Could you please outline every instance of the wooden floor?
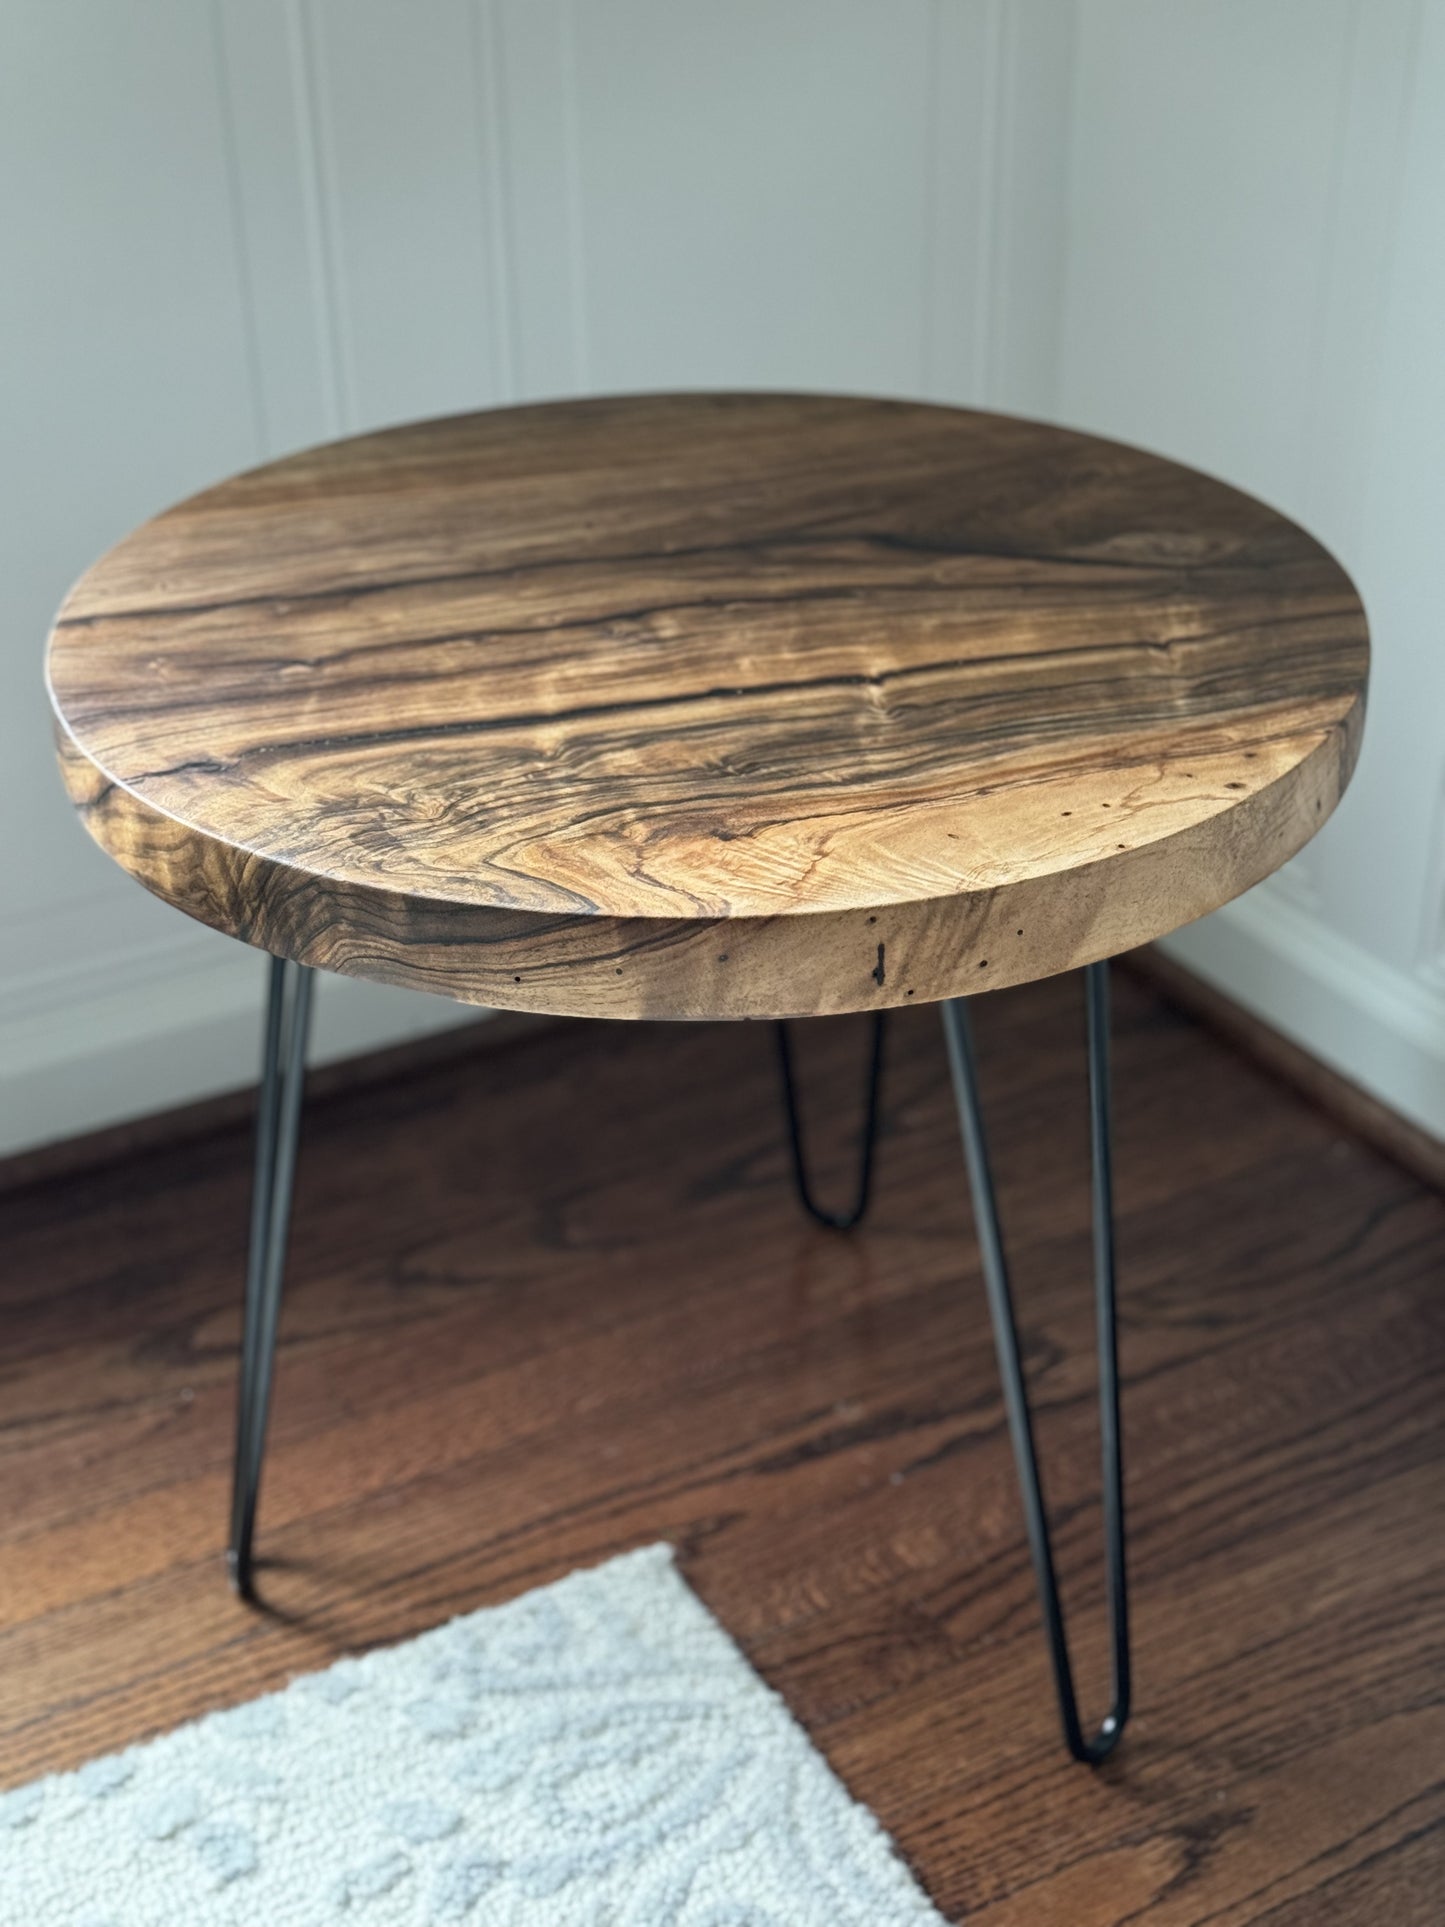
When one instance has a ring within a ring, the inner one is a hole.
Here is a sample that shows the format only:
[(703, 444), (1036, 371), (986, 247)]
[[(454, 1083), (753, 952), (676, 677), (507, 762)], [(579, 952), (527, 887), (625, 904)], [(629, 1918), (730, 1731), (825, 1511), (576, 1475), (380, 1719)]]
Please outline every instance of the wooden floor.
[[(1445, 1203), (1128, 980), (1118, 983), (1116, 1064), (1123, 1356), (1136, 1617), (1137, 1717), (1117, 1757), (1097, 1774), (1066, 1763), (1057, 1737), (934, 1014), (910, 1011), (895, 1024), (874, 1215), (850, 1240), (811, 1228), (787, 1185), (770, 1038), (763, 1027), (572, 1026), (313, 1106), (308, 1121), (261, 1532), (267, 1617), (232, 1601), (221, 1562), (248, 1173), (245, 1133), (231, 1129), (0, 1199), (0, 1782), (14, 1784), (265, 1689), (358, 1645), (394, 1639), (645, 1541), (672, 1539), (689, 1579), (892, 1833), (944, 1913), (1003, 1927), (1408, 1925), (1445, 1919), (1445, 1475), (1439, 1426), (1445, 1338)], [(1104, 1633), (1091, 1363), (1081, 1025), (1075, 985), (992, 995), (977, 1007), (983, 1069), (1080, 1667), (1096, 1701)], [(805, 1031), (798, 1050), (827, 1173), (841, 1180), (865, 1038), (855, 1020)]]

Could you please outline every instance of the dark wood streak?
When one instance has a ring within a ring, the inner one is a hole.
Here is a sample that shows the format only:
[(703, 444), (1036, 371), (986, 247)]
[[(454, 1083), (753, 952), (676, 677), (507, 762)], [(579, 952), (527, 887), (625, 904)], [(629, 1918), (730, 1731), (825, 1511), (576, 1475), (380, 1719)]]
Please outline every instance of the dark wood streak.
[(424, 424), (311, 451), (221, 485), (145, 525), (81, 578), (56, 622), (49, 657), (62, 769), (88, 830), (150, 889), (193, 916), (282, 956), (502, 1007), (635, 1018), (812, 1014), (939, 998), (1048, 974), (1133, 945), (1212, 909), (1271, 871), (1313, 834), (1338, 801), (1357, 755), (1367, 658), (1364, 619), (1349, 580), (1311, 538), (1253, 500), (1156, 457), (1035, 423), (907, 404), (783, 396), (682, 396), (563, 403)]
[[(1189, 569), (1165, 564), (1066, 553), (1048, 554), (1017, 550), (975, 548), (890, 535), (861, 533), (832, 537), (796, 530), (761, 541), (737, 541), (608, 554), (610, 565), (657, 565), (703, 557), (736, 556), (753, 562), (765, 561), (784, 548), (826, 549), (832, 546), (875, 546), (911, 554), (1005, 563), (1025, 562), (1056, 570), (1070, 568), (1117, 571), (1122, 577), (1144, 572), (1165, 581), (1187, 582)], [(323, 589), (235, 596), (216, 601), (118, 607), (84, 614), (60, 612), (55, 623), (56, 628), (81, 628), (104, 622), (196, 615), (252, 607), (279, 611), (298, 603), (333, 603), (344, 608), (355, 598), (397, 591), (494, 581), (511, 582), (543, 572), (585, 569), (596, 565), (589, 559), (559, 556), (521, 564), (352, 583), (345, 590)]]
[[(1200, 645), (1242, 641), (1243, 631), (1218, 629), (1175, 636), (1168, 640), (1079, 646), (1066, 650), (935, 659), (890, 669), (754, 683), (730, 682), (703, 688), (519, 713), (506, 713), (415, 727), (293, 738), (258, 745), (227, 761), (208, 757), (137, 774), (130, 781), (141, 785), (192, 768), (223, 774), (262, 757), (519, 732), (665, 709), (683, 710), (733, 700), (821, 694), (851, 689), (880, 690), (936, 678), (1002, 671), (1033, 679), (1040, 669), (1086, 666), (1092, 661), (1132, 663), (1152, 655), (1171, 666)], [(1153, 709), (1135, 703), (1132, 718), (1137, 727), (1216, 713), (1225, 694), (1217, 685), (1191, 698), (1174, 692)], [(386, 651), (430, 649), (440, 644), (492, 642), (500, 636), (531, 635), (531, 630), (451, 632), (330, 653), (329, 664)], [(333, 680), (327, 685), (334, 694), (354, 685), (377, 695), (457, 678), (456, 670)], [(1239, 687), (1227, 691), (1226, 707), (1244, 707), (1250, 697), (1257, 706), (1270, 696), (1257, 665), (1236, 669)], [(167, 700), (167, 714), (212, 715), (229, 698), (219, 689), (186, 701)], [(1333, 687), (1326, 679), (1335, 667), (1330, 651), (1320, 651), (1321, 696), (1348, 699), (1353, 685), (1341, 676)], [(1097, 689), (1098, 677), (1050, 677), (1049, 690), (1054, 699)], [(150, 706), (107, 702), (106, 719), (145, 718)], [(1019, 718), (1018, 730), (1042, 730), (1070, 719), (1026, 713)], [(975, 751), (998, 742), (996, 725), (985, 734), (963, 737)], [(258, 673), (275, 668), (258, 657), (252, 666)], [(1292, 619), (1317, 625), (1317, 615)], [(553, 633), (572, 625), (556, 624)]]

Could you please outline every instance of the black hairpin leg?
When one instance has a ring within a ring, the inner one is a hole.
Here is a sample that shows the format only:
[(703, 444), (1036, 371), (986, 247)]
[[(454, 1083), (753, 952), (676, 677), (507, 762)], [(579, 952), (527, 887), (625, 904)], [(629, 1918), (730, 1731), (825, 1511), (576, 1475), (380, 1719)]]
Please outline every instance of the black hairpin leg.
[(1048, 1637), (1065, 1740), (1074, 1759), (1095, 1765), (1113, 1750), (1128, 1719), (1131, 1693), (1119, 1389), (1117, 1365), (1108, 1046), (1108, 970), (1103, 962), (1085, 971), (1093, 1164), (1093, 1230), (1107, 1584), (1112, 1639), (1113, 1705), (1095, 1734), (1087, 1739), (1081, 1727), (1059, 1594), (979, 1099), (970, 1023), (963, 1000), (944, 1003), (942, 1010), (1007, 1413), (1024, 1505), (1028, 1539)]
[(256, 1130), (256, 1154), (239, 1389), (230, 1537), (228, 1559), (233, 1585), (243, 1599), (253, 1599), (252, 1544), (268, 1414), (299, 1129), (314, 974), (308, 967), (273, 957), (270, 963), (261, 1081)]
[(879, 1124), (879, 1101), (886, 1012), (875, 1013), (865, 1099), (865, 1113), (860, 1142), (859, 1179), (852, 1208), (836, 1214), (819, 1206), (812, 1193), (803, 1146), (787, 1024), (779, 1020), (775, 1029), (793, 1169), (797, 1191), (805, 1210), (820, 1224), (835, 1231), (849, 1231), (861, 1221), (868, 1207)]

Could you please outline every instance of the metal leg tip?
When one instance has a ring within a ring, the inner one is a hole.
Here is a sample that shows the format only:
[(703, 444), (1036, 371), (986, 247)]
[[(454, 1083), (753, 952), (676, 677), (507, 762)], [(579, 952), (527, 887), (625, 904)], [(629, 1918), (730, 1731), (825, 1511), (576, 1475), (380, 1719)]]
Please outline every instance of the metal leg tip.
[(227, 1549), (226, 1557), (228, 1574), (232, 1588), (239, 1599), (248, 1604), (255, 1603), (252, 1566), (249, 1558), (243, 1558), (238, 1548), (232, 1546)]

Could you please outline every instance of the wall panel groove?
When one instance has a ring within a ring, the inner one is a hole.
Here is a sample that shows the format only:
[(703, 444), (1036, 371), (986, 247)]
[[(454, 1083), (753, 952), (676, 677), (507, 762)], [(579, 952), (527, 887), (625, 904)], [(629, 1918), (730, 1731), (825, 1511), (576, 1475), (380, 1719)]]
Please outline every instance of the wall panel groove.
[(489, 220), (488, 255), (493, 287), (493, 375), (498, 400), (514, 400), (517, 394), (515, 342), (520, 321), (515, 308), (515, 283), (512, 265), (511, 174), (508, 155), (508, 127), (502, 80), (501, 28), (496, 0), (473, 0), (471, 15), (472, 80), (477, 102), (478, 159)]
[(302, 188), (315, 317), (326, 396), (328, 437), (350, 432), (356, 427), (355, 383), (348, 353), (348, 335), (342, 297), (343, 282), (338, 260), (332, 170), (326, 162), (326, 128), (318, 69), (319, 55), (315, 0), (289, 0), (289, 40), (298, 144), (302, 158)]
[(246, 354), (246, 372), (256, 441), (255, 458), (259, 463), (274, 451), (263, 385), (253, 270), (245, 227), (231, 75), (226, 44), (222, 0), (209, 0), (208, 19), (214, 56), (214, 77), (218, 123), (221, 133), (227, 192), (227, 210), (239, 289)]

